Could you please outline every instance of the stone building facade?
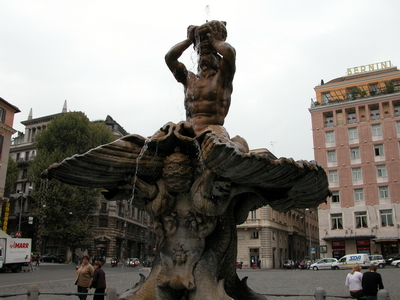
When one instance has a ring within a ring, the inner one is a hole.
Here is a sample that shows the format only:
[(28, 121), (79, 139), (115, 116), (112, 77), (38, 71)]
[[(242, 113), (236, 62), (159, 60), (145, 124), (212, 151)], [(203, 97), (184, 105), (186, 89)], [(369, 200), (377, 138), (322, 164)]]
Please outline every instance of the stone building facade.
[[(136, 257), (142, 260), (152, 256), (155, 243), (155, 236), (151, 228), (151, 219), (144, 211), (136, 209), (129, 203), (129, 199), (121, 201), (109, 201), (99, 194), (98, 206), (92, 217), (93, 222), (94, 240), (88, 249), (84, 249), (90, 256), (105, 257), (107, 262), (111, 257), (123, 258)], [(10, 148), (10, 156), (18, 163), (19, 171), (18, 178), (15, 184), (17, 192), (10, 196), (10, 226), (7, 233), (13, 236), (18, 222), (18, 212), (21, 211), (21, 229), (23, 236), (35, 239), (35, 219), (33, 215), (33, 224), (28, 224), (28, 219), (31, 215), (31, 209), (32, 203), (31, 192), (34, 188), (33, 184), (27, 179), (28, 163), (36, 157), (35, 137), (37, 133), (46, 128), (48, 123), (57, 116), (67, 113), (67, 106), (66, 101), (60, 113), (42, 117), (33, 118), (32, 109), (26, 121), (21, 122), (25, 127), (25, 133), (20, 132), (13, 142)], [(45, 237), (41, 244), (41, 249), (33, 249), (40, 254), (58, 254), (63, 255), (65, 250), (61, 246), (63, 241), (53, 240)], [(99, 120), (94, 122), (104, 122), (117, 138), (128, 134), (111, 116), (107, 116), (105, 120)]]
[(285, 213), (281, 213), (274, 210), (270, 206), (265, 206), (249, 213), (247, 220), (242, 224), (237, 226), (238, 249), (237, 262), (243, 262), (243, 268), (250, 268), (260, 260), (260, 267), (264, 269), (269, 269), (282, 268), (284, 261), (288, 259), (300, 262), (304, 260), (314, 259), (319, 257), (318, 215), (315, 209), (294, 209)]

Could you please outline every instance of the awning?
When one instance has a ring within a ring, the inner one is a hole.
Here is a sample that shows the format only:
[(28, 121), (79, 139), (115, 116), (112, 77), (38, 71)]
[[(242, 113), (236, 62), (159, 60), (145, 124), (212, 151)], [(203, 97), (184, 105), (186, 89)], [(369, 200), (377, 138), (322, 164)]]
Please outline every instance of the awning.
[(386, 237), (382, 238), (376, 238), (372, 240), (376, 243), (387, 242), (398, 242), (400, 239), (400, 238), (396, 237)]
[(328, 241), (341, 240), (347, 240), (364, 239), (376, 239), (376, 236), (374, 235), (353, 235), (351, 236), (327, 236), (321, 239)]

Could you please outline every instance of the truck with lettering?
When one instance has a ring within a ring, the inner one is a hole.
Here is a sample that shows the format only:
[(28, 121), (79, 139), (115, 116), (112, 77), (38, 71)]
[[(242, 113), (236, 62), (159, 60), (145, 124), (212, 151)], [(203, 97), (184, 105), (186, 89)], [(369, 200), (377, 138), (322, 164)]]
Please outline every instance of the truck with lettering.
[(32, 240), (28, 238), (13, 238), (11, 237), (1, 230), (0, 231), (0, 271), (10, 270), (15, 273), (20, 272), (24, 266), (28, 265), (30, 261)]
[(346, 255), (341, 258), (336, 262), (334, 262), (331, 266), (332, 270), (347, 269), (352, 269), (353, 265), (358, 264), (364, 269), (368, 268), (370, 266), (371, 262), (368, 254), (364, 253), (360, 253), (356, 254), (352, 254)]

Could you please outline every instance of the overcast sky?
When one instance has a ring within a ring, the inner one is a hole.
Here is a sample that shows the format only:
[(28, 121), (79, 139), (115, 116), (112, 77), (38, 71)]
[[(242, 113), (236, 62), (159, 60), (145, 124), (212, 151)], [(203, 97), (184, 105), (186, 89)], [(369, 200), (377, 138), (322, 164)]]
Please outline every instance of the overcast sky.
[[(251, 149), (269, 148), (276, 156), (310, 160), (314, 158), (310, 115), (308, 109), (315, 95), (314, 88), (323, 79), (327, 81), (345, 75), (347, 68), (390, 60), (394, 66), (400, 66), (400, 47), (399, 30), (400, 0), (372, 1), (368, 0), (238, 1), (173, 1), (101, 1), (70, 0), (66, 1), (21, 0), (17, 1), (0, 1), (0, 96), (22, 110), (15, 117), (14, 128), (23, 132), (21, 121), (26, 120), (32, 107), (34, 118), (61, 112), (64, 101), (67, 100), (69, 111), (83, 111), (90, 120), (104, 119), (109, 114), (129, 132), (149, 136), (168, 121), (178, 122), (185, 119), (182, 84), (177, 83), (164, 62), (164, 55), (172, 46), (186, 38), (186, 30), (189, 25), (201, 25), (207, 18), (227, 21), (228, 42), (235, 47), (237, 54), (237, 66), (230, 110), (224, 124), (231, 136), (240, 135), (247, 140)], [(181, 60), (194, 72), (195, 52), (190, 47)]]

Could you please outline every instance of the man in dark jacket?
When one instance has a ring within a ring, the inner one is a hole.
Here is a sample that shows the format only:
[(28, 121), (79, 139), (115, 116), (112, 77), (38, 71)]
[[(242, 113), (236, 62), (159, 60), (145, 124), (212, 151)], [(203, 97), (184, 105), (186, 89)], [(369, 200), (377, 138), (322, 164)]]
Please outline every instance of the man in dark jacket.
[(368, 300), (376, 300), (378, 290), (384, 288), (382, 281), (381, 275), (380, 274), (376, 272), (378, 266), (371, 264), (368, 271), (363, 274), (362, 281), (362, 289), (363, 287), (364, 298)]
[[(93, 278), (91, 284), (89, 288), (95, 288), (95, 294), (103, 294), (105, 293), (106, 285), (105, 273), (103, 269), (100, 267), (102, 267), (102, 263), (100, 261), (96, 261), (94, 264), (94, 273)], [(93, 300), (104, 300), (104, 295), (94, 295)]]

